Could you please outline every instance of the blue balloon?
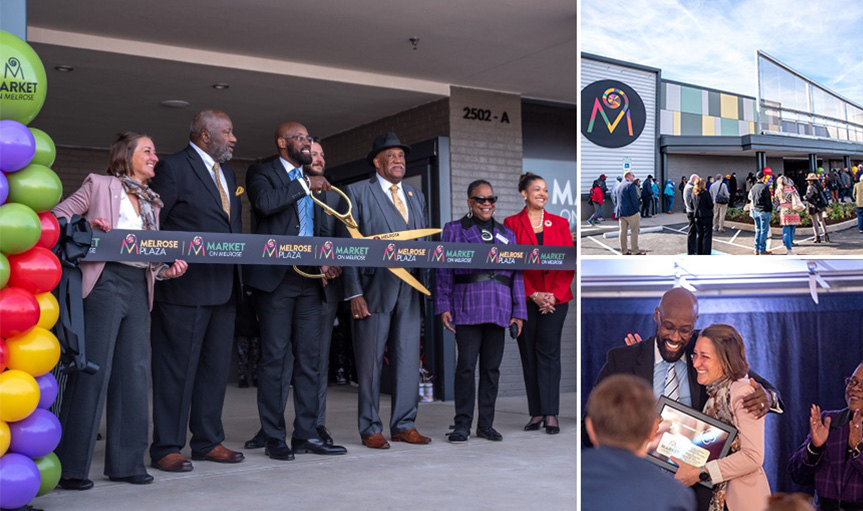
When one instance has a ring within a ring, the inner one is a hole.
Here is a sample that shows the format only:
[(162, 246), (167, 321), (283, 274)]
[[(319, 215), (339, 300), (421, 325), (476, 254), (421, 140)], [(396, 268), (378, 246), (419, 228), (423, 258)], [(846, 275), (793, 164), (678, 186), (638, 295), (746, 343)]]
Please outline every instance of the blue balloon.
[(11, 120), (0, 120), (0, 171), (5, 172), (14, 172), (28, 166), (35, 154), (36, 148), (35, 138), (32, 132), (24, 125), (19, 122)]
[(25, 455), (7, 452), (0, 460), (0, 508), (7, 509), (16, 509), (27, 505), (38, 493), (40, 486), (40, 474), (36, 463)]

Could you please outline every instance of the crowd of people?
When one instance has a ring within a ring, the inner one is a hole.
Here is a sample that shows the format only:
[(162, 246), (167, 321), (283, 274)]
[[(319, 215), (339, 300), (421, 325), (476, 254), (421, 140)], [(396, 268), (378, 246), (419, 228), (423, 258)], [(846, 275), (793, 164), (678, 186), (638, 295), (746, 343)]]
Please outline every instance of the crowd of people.
[[(300, 269), (323, 278), (310, 280), (285, 265), (190, 264), (180, 259), (167, 264), (133, 262), (81, 262), (88, 357), (102, 368), (94, 374), (74, 373), (63, 396), (60, 417), (65, 434), (57, 451), (63, 467), (60, 488), (84, 491), (94, 486), (89, 473), (103, 409), (107, 409), (105, 473), (111, 480), (143, 485), (154, 481), (144, 465), (148, 449), (151, 467), (168, 472), (193, 471), (193, 461), (240, 463), (245, 453), (225, 447), (222, 413), (234, 339), (237, 335), (241, 386), (256, 385), (260, 427), (243, 448), (260, 449), (274, 460), (292, 460), (296, 454), (343, 455), (348, 449), (335, 443), (325, 423), (330, 344), (339, 303), (348, 303), (354, 375), (358, 384), (358, 433), (364, 446), (375, 449), (388, 449), (380, 409), (380, 378), (385, 349), (393, 373), (391, 414), (388, 427), (390, 440), (425, 445), (433, 440), (417, 430), (421, 318), (421, 293), (386, 268), (324, 266)], [(476, 435), (495, 442), (503, 438), (492, 426), (506, 332), (518, 340), (530, 417), (524, 429), (558, 433), (561, 334), (572, 292), (573, 271), (436, 270), (433, 302), (443, 327), (455, 334), (457, 349), (455, 416), (450, 442), (466, 442), (471, 435), (475, 399), (479, 402)], [(230, 117), (220, 110), (204, 110), (193, 116), (188, 145), (178, 153), (158, 158), (153, 140), (142, 133), (123, 132), (110, 148), (107, 175), (90, 174), (78, 190), (53, 209), (58, 217), (82, 216), (96, 229), (158, 230), (232, 234), (242, 232), (240, 196), (244, 191), (229, 163), (237, 140)], [(276, 156), (250, 166), (244, 182), (252, 208), (254, 233), (296, 236), (349, 236), (348, 229), (311, 200), (312, 195), (341, 212), (348, 208), (325, 176), (324, 150), (301, 123), (285, 122), (274, 131)], [(500, 223), (494, 216), (497, 199), (492, 184), (480, 179), (467, 187), (466, 216), (445, 225), (442, 240), (470, 243), (573, 246), (568, 221), (545, 210), (549, 192), (542, 177), (527, 172), (516, 186), (525, 201), (524, 210)], [(410, 148), (389, 131), (375, 140), (366, 160), (374, 174), (346, 188), (358, 230), (366, 236), (430, 227), (424, 194), (403, 180)], [(289, 430), (284, 414), (292, 385), (294, 420)], [(148, 390), (152, 378), (152, 436), (148, 442)], [(409, 276), (428, 285), (430, 271), (414, 268)], [(182, 454), (190, 431), (191, 460)], [(478, 399), (473, 377), (479, 359)]]
[[(583, 427), (582, 471), (583, 509), (628, 509), (730, 511), (758, 511), (784, 509), (815, 509), (805, 496), (772, 495), (764, 470), (764, 416), (772, 412), (781, 413), (785, 408), (778, 391), (750, 368), (743, 339), (733, 326), (717, 324), (697, 330), (698, 300), (691, 292), (681, 287), (666, 292), (654, 312), (655, 334), (643, 341), (638, 334), (626, 336), (625, 345), (611, 350), (589, 397)], [(806, 417), (810, 432), (789, 460), (788, 469), (795, 484), (814, 485), (820, 511), (863, 510), (863, 361), (845, 381), (845, 409), (824, 412), (814, 403)], [(656, 402), (661, 395), (737, 429), (737, 433), (726, 456), (693, 465), (671, 456), (675, 467), (673, 479), (647, 460), (648, 446), (661, 429), (662, 418), (656, 412)], [(618, 491), (621, 479), (631, 491)]]

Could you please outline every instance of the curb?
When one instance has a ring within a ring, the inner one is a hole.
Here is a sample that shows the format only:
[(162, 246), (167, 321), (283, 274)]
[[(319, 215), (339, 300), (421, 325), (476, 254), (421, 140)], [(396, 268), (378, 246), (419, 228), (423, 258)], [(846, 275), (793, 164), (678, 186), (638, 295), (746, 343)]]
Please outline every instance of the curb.
[[(835, 224), (829, 225), (827, 227), (827, 232), (831, 233), (851, 228), (856, 227), (857, 223), (856, 218)], [(725, 220), (724, 224), (726, 227), (730, 227), (744, 231), (755, 232), (755, 226), (752, 224)], [(799, 235), (810, 236), (814, 236), (814, 227), (800, 228), (799, 226), (795, 233), (795, 237)], [(770, 232), (775, 235), (782, 235), (782, 227), (771, 227)]]

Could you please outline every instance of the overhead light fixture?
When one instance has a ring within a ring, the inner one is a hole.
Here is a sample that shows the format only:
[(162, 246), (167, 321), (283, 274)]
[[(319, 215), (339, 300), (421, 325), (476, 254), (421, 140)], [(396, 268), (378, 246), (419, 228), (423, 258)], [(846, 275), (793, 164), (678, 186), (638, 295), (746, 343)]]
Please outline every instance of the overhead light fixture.
[(70, 72), (74, 71), (74, 67), (67, 65), (59, 65), (54, 67), (55, 70), (59, 72)]
[(183, 100), (165, 100), (160, 103), (161, 106), (169, 108), (184, 108), (189, 106), (191, 104), (187, 101)]
[(409, 38), (409, 41), (412, 45), (412, 50), (417, 50), (419, 41), (420, 41), (420, 38), (416, 37), (413, 37)]
[(212, 85), (212, 88), (219, 90), (223, 90), (227, 89), (231, 86), (230, 85), (226, 83), (217, 83)]

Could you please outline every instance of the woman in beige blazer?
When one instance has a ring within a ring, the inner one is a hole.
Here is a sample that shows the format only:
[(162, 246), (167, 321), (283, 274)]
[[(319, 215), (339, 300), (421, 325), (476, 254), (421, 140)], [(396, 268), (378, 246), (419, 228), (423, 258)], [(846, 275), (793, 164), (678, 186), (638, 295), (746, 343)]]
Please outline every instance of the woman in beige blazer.
[[(70, 379), (64, 395), (60, 418), (64, 435), (56, 451), (62, 465), (61, 488), (73, 490), (87, 490), (94, 486), (88, 476), (103, 409), (107, 408), (107, 425), (105, 473), (111, 480), (148, 485), (153, 479), (145, 470), (144, 456), (148, 443), (148, 394), (150, 369), (149, 339), (149, 310), (152, 306), (154, 280), (181, 276), (188, 267), (184, 261), (177, 260), (171, 265), (130, 262), (81, 262), (85, 320), (85, 344), (89, 360), (101, 366), (96, 374), (75, 373)], [(158, 230), (159, 196), (147, 186), (158, 160), (152, 140), (143, 134), (125, 132), (111, 146), (107, 175), (90, 174), (78, 190), (52, 210), (56, 216), (70, 218), (76, 214), (81, 215), (94, 227), (107, 231), (113, 228), (129, 230)]]
[(710, 481), (713, 485), (713, 497), (710, 504), (710, 511), (763, 511), (770, 495), (769, 484), (762, 466), (764, 455), (764, 418), (756, 419), (753, 414), (747, 413), (742, 403), (744, 397), (754, 391), (750, 384), (744, 344), (738, 332), (730, 325), (712, 325), (701, 331), (694, 348), (693, 365), (697, 373), (698, 383), (707, 387), (708, 399), (704, 407), (704, 413), (737, 428), (738, 434), (732, 445), (730, 452), (726, 457), (708, 462), (705, 466), (700, 468), (675, 460), (680, 465), (675, 477), (689, 487), (700, 481)]

